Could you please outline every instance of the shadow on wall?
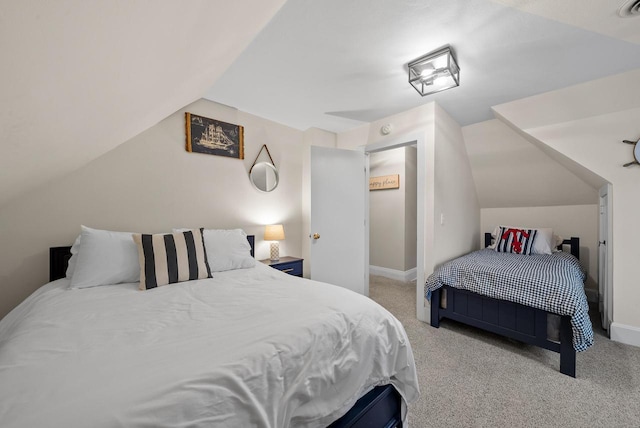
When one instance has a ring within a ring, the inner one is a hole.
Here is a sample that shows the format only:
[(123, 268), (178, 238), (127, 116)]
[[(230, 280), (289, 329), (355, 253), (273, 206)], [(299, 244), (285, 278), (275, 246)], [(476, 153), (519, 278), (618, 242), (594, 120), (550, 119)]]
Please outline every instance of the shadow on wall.
[[(49, 250), (47, 248), (23, 259), (21, 263), (9, 272), (9, 275), (0, 276), (0, 282), (3, 286), (4, 290), (8, 295), (0, 301), (0, 320), (11, 310), (37, 289), (43, 285), (49, 282), (49, 262), (48, 258)], [(25, 278), (33, 277), (34, 270), (37, 273), (38, 281), (34, 283), (24, 283)]]

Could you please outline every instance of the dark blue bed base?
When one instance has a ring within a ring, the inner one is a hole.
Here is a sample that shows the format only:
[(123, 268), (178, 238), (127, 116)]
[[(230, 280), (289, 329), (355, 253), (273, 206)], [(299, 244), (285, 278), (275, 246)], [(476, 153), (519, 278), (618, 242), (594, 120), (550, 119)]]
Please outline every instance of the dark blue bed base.
[(342, 417), (330, 425), (329, 428), (391, 428), (395, 427), (402, 428), (401, 409), (401, 398), (399, 394), (392, 385), (384, 385), (375, 388), (357, 401), (355, 405)]
[[(402, 427), (401, 412), (401, 396), (392, 385), (384, 385), (375, 388), (357, 401), (355, 405), (342, 417), (330, 425), (331, 428), (385, 428)], [(65, 277), (68, 263), (71, 256), (70, 246), (50, 248), (50, 282)], [(255, 236), (249, 234), (247, 238), (251, 246), (251, 255), (255, 258)]]
[[(441, 320), (446, 318), (546, 349), (560, 353), (560, 372), (575, 378), (576, 364), (576, 352), (573, 347), (572, 338), (573, 334), (569, 316), (561, 316), (560, 333), (560, 343), (547, 340), (547, 316), (550, 312), (508, 301), (490, 298), (476, 293), (447, 286), (444, 286), (432, 292), (431, 303), (431, 326), (438, 328)], [(572, 255), (579, 259), (579, 238), (573, 237), (563, 241), (562, 245), (570, 245)], [(442, 308), (440, 304), (442, 291), (446, 292), (447, 308)], [(485, 233), (485, 246), (490, 245), (492, 237), (490, 233)]]

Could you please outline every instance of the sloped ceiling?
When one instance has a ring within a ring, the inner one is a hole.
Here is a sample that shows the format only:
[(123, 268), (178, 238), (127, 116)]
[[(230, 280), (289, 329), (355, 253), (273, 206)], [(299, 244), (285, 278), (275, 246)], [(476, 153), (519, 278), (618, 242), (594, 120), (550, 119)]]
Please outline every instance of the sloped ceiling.
[[(514, 128), (494, 118), (494, 106), (640, 68), (640, 18), (622, 18), (616, 13), (625, 0), (399, 0), (386, 2), (365, 0), (298, 0), (286, 4), (243, 53), (206, 94), (208, 98), (299, 129), (314, 127), (341, 132), (435, 100), (462, 126), (481, 207), (509, 207), (592, 204), (597, 202), (597, 190), (603, 179), (568, 165), (558, 154), (528, 140)], [(447, 43), (455, 49), (461, 69), (460, 87), (422, 98), (407, 83), (406, 63)], [(547, 124), (603, 110), (596, 95), (586, 103), (579, 100), (586, 95), (581, 93), (566, 105), (546, 111), (521, 112)], [(629, 97), (613, 97), (622, 109)], [(638, 81), (629, 81), (632, 86), (640, 87)]]
[[(633, 159), (631, 146), (622, 143), (623, 139), (636, 140), (640, 134), (640, 123), (637, 119), (640, 108), (640, 69), (565, 88), (551, 93), (542, 94), (494, 107), (495, 113), (503, 122), (520, 131), (525, 138), (584, 181), (597, 189), (607, 182), (628, 183), (637, 183), (636, 172), (631, 168), (622, 168), (623, 164)], [(555, 147), (548, 145), (544, 140), (570, 140), (569, 135), (577, 136), (586, 129), (590, 129), (587, 133), (589, 137), (597, 140), (597, 144), (590, 148), (587, 144), (570, 158), (560, 153), (564, 147), (556, 142)], [(617, 124), (618, 117), (625, 117), (624, 125)], [(587, 162), (579, 158), (587, 158), (591, 163)], [(584, 126), (585, 121), (589, 123), (589, 127)], [(597, 174), (593, 171), (602, 171)]]
[(492, 0), (522, 11), (567, 24), (590, 31), (596, 32), (604, 35), (640, 45), (640, 35), (638, 19), (630, 17), (622, 19), (617, 12), (624, 6), (630, 7), (630, 0), (506, 0)]
[[(624, 0), (407, 0), (382, 1), (360, 0), (298, 0), (288, 2), (235, 62), (206, 94), (206, 98), (303, 130), (313, 126), (338, 133), (436, 100), (461, 126), (492, 119), (492, 106), (630, 70), (640, 68), (640, 18), (621, 19), (616, 13)], [(406, 63), (446, 44), (452, 45), (461, 69), (459, 87), (422, 98), (407, 82)]]
[(495, 119), (463, 127), (463, 134), (479, 201), (482, 208), (546, 206), (595, 204), (598, 200), (598, 191), (552, 158), (500, 120)]
[(112, 149), (202, 96), (276, 13), (286, 0), (235, 1), (215, 0), (188, 1), (72, 0), (38, 1), (4, 1), (0, 9), (0, 155), (0, 206), (19, 194), (76, 168)]
[[(194, 0), (186, 3), (167, 0), (99, 0), (3, 1), (0, 10), (0, 161), (0, 208), (13, 197), (81, 166), (150, 127), (182, 107), (205, 95), (210, 99), (295, 128), (317, 127), (337, 132), (436, 100), (463, 126), (493, 119), (492, 106), (640, 67), (640, 18), (621, 19), (616, 12), (624, 0), (401, 0), (387, 1), (351, 0), (294, 0), (283, 6), (286, 0)], [(406, 62), (445, 44), (454, 46), (461, 68), (461, 87), (422, 99), (406, 82)], [(573, 114), (568, 109), (557, 114)]]

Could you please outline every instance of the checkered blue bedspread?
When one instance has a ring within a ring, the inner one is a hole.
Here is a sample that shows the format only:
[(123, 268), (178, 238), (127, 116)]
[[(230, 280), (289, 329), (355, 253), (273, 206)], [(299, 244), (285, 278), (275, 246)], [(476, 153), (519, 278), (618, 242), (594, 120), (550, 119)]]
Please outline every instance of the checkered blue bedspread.
[(593, 331), (588, 312), (588, 305), (584, 289), (585, 273), (577, 259), (568, 253), (560, 252), (549, 255), (523, 255), (507, 253), (499, 253), (491, 249), (483, 249), (466, 255), (444, 264), (428, 277), (425, 286), (425, 295), (429, 300), (432, 291), (444, 285), (467, 290), (490, 297), (514, 302), (562, 315), (570, 315), (573, 331), (573, 345), (576, 351), (584, 351), (593, 344)]

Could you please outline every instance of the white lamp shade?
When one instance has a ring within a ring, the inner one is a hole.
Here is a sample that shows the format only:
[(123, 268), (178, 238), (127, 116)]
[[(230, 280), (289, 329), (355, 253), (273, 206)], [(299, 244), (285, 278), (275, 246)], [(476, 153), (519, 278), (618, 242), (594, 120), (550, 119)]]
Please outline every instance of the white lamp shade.
[(269, 241), (279, 241), (285, 239), (284, 229), (282, 224), (277, 224), (275, 225), (269, 225), (265, 226), (264, 240)]

